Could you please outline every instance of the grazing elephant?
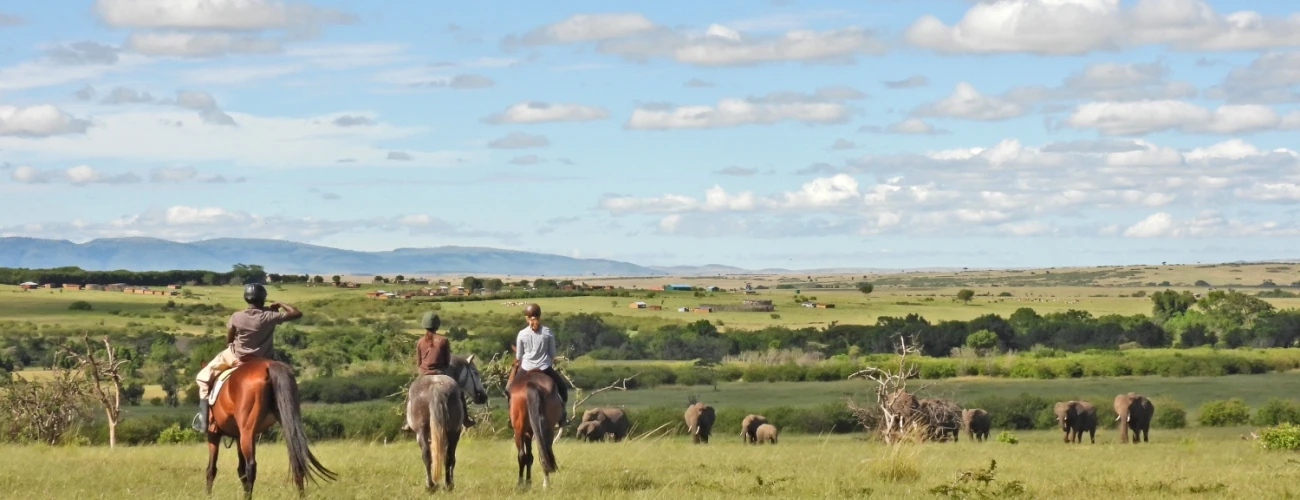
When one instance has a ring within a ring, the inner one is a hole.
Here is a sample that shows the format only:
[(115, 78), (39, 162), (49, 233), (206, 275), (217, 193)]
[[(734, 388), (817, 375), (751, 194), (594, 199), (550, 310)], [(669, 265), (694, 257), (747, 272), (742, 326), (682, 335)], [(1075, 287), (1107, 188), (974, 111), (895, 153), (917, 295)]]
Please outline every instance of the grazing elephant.
[(960, 407), (948, 400), (927, 398), (918, 400), (918, 407), (919, 417), (926, 430), (927, 438), (944, 441), (950, 436), (955, 443), (960, 433), (962, 413)]
[(583, 423), (590, 422), (595, 422), (599, 424), (599, 429), (606, 434), (613, 434), (615, 442), (621, 442), (627, 435), (630, 429), (630, 424), (623, 409), (618, 408), (594, 408), (583, 413), (582, 420)]
[(962, 418), (963, 424), (967, 431), (968, 437), (972, 440), (977, 440), (981, 442), (988, 439), (991, 426), (991, 418), (988, 412), (982, 409), (966, 409), (962, 411)]
[(760, 444), (764, 442), (769, 442), (774, 445), (777, 444), (778, 434), (778, 429), (773, 425), (765, 423), (756, 427), (756, 444)]
[(602, 428), (601, 423), (594, 421), (584, 421), (577, 427), (576, 434), (579, 438), (589, 442), (602, 442), (605, 438), (606, 434)]
[(1081, 442), (1082, 436), (1085, 431), (1089, 433), (1091, 442), (1095, 444), (1095, 437), (1097, 421), (1095, 407), (1091, 403), (1080, 401), (1057, 402), (1053, 410), (1064, 434), (1064, 442), (1068, 443), (1073, 442), (1077, 443)]
[(707, 445), (715, 418), (715, 412), (713, 408), (700, 402), (693, 402), (685, 411), (684, 418), (689, 432), (692, 436), (693, 443), (698, 444), (703, 443)]
[(742, 422), (742, 428), (741, 432), (742, 442), (746, 444), (757, 444), (757, 440), (756, 431), (760, 426), (768, 423), (766, 417), (760, 415), (750, 414), (745, 417)]
[(917, 412), (919, 405), (918, 399), (913, 395), (908, 393), (902, 389), (899, 389), (888, 395), (888, 403), (889, 413), (892, 414), (892, 418), (887, 418), (884, 424), (888, 430), (899, 432), (903, 432), (910, 426), (916, 422), (918, 416)]
[(1141, 436), (1141, 442), (1148, 442), (1148, 435), (1151, 422), (1154, 412), (1154, 406), (1149, 399), (1144, 396), (1132, 392), (1116, 396), (1114, 403), (1114, 408), (1117, 414), (1121, 436), (1121, 443), (1129, 443), (1129, 431), (1133, 434), (1133, 443), (1138, 443)]

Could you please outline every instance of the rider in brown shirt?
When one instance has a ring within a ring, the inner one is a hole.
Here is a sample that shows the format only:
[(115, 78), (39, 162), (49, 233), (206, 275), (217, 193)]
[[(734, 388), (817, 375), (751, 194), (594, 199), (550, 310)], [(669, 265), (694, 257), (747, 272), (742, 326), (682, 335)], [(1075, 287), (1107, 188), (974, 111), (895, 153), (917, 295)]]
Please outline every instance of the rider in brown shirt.
[[(436, 313), (427, 312), (422, 319), (422, 325), (427, 332), (417, 341), (417, 367), (420, 376), (437, 375), (446, 375), (454, 378), (454, 374), (448, 372), (451, 360), (451, 348), (449, 340), (444, 336), (437, 333), (440, 323), (440, 318)], [(472, 427), (475, 423), (469, 413), (463, 390), (461, 400), (462, 405), (463, 423), (464, 427)], [(411, 430), (405, 426), (403, 430)]]

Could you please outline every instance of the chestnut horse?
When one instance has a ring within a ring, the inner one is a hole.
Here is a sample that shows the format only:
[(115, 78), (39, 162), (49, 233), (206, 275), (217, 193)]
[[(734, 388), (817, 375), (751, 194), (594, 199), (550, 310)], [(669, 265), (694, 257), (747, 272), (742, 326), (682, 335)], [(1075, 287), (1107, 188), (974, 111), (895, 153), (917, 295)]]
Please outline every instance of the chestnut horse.
[(257, 436), (268, 429), (278, 421), (281, 425), (281, 434), (288, 448), (290, 472), (300, 495), (304, 492), (304, 477), (310, 477), (314, 483), (317, 476), (333, 482), (337, 475), (323, 466), (310, 451), (301, 416), (298, 387), (290, 367), (284, 363), (261, 358), (251, 358), (239, 363), (224, 384), (211, 408), (207, 438), (210, 457), (207, 473), (206, 491), (210, 495), (217, 470), (217, 462), (220, 440), (224, 435), (238, 440), (239, 450), (238, 473), (244, 488), (246, 497), (251, 497), (257, 471), (255, 448)]
[(537, 370), (530, 370), (520, 375), (520, 361), (516, 357), (509, 374), (507, 389), (510, 422), (513, 429), (519, 467), (517, 483), (520, 487), (531, 482), (531, 469), (534, 457), (532, 451), (532, 440), (536, 438), (541, 455), (540, 459), (544, 473), (543, 488), (549, 486), (549, 475), (558, 469), (552, 447), (556, 428), (563, 410), (563, 403), (555, 390), (553, 380), (547, 375)]

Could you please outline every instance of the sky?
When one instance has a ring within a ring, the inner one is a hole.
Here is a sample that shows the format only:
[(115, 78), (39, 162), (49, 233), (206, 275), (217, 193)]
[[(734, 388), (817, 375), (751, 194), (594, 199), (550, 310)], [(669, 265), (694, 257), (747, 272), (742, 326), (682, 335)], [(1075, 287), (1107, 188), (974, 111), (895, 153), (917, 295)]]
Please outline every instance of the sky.
[(750, 268), (911, 267), (1009, 267), (1211, 262), (1297, 258), (1300, 224), (1300, 7), (1291, 2), (1168, 0), (787, 0), (482, 2), (213, 0), (50, 0), (0, 3), (0, 235), (72, 240), (140, 236), (185, 241), (224, 237), (270, 238), (367, 251), (450, 245), (494, 247), (658, 265), (724, 264)]

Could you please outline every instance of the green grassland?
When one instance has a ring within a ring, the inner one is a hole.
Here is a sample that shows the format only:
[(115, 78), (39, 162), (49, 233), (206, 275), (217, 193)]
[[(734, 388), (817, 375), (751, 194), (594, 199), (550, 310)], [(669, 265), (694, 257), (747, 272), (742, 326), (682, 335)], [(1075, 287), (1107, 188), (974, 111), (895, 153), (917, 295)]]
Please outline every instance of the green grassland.
[[(879, 317), (899, 317), (914, 313), (931, 321), (968, 320), (987, 314), (1007, 316), (1022, 307), (1030, 307), (1042, 314), (1073, 309), (1090, 311), (1095, 317), (1110, 314), (1128, 315), (1150, 313), (1150, 298), (1131, 296), (1136, 292), (1153, 292), (1166, 287), (1131, 288), (1110, 286), (971, 287), (978, 295), (968, 304), (954, 300), (958, 287), (918, 287), (880, 286), (869, 296), (849, 288), (798, 289), (802, 298), (836, 305), (832, 310), (801, 307), (795, 299), (795, 289), (766, 289), (753, 296), (719, 291), (699, 298), (690, 292), (654, 292), (628, 289), (630, 297), (573, 297), (533, 299), (549, 313), (606, 313), (630, 317), (655, 317), (686, 322), (705, 318), (726, 328), (758, 329), (770, 325), (793, 327), (839, 324), (874, 324)], [(135, 295), (117, 292), (38, 290), (23, 293), (15, 287), (0, 285), (0, 321), (21, 321), (70, 327), (150, 325), (191, 334), (203, 334), (209, 327), (177, 324), (159, 309), (170, 300), (178, 304), (221, 304), (228, 307), (241, 307), (240, 287), (195, 287), (191, 298)], [(365, 292), (380, 287), (370, 286), (360, 289), (341, 289), (325, 286), (287, 285), (271, 289), (270, 299), (299, 305), (317, 299), (348, 298), (366, 301)], [(492, 299), (477, 301), (441, 303), (445, 310), (476, 314), (518, 314), (520, 300)], [(709, 313), (677, 312), (677, 308), (709, 304), (735, 304), (750, 298), (773, 300), (776, 312), (721, 312)], [(1268, 298), (1278, 308), (1300, 308), (1300, 298)], [(92, 311), (69, 311), (68, 306), (79, 299), (92, 303)], [(662, 306), (662, 311), (628, 308), (634, 300)], [(111, 315), (116, 309), (129, 315)], [(997, 296), (1002, 292), (1012, 293), (1011, 297)], [(330, 311), (311, 311), (307, 311), (330, 315)]]
[[(1238, 439), (1244, 428), (1194, 429), (1152, 432), (1150, 444), (1121, 445), (1113, 431), (1099, 433), (1096, 444), (1063, 444), (1055, 431), (1016, 433), (1020, 444), (957, 442), (893, 447), (861, 440), (861, 436), (785, 436), (777, 446), (744, 446), (726, 432), (708, 445), (694, 446), (684, 437), (649, 438), (618, 443), (590, 444), (563, 439), (555, 448), (560, 468), (545, 495), (561, 498), (938, 498), (929, 489), (954, 482), (960, 471), (986, 467), (996, 459), (997, 484), (1020, 480), (1026, 489), (1023, 498), (1215, 498), (1234, 499), (1295, 498), (1300, 470), (1284, 453), (1262, 451), (1256, 443)], [(0, 446), (0, 489), (9, 498), (190, 498), (202, 495), (207, 452), (203, 444), (115, 448), (53, 448), (41, 446)], [(307, 486), (311, 498), (383, 499), (424, 497), (419, 450), (411, 440), (389, 443), (325, 442), (312, 447), (323, 463), (340, 475), (338, 482)], [(538, 465), (532, 492), (515, 489), (516, 457), (510, 441), (465, 439), (458, 452), (456, 496), (469, 498), (537, 496), (542, 493)], [(259, 477), (255, 492), (258, 499), (297, 498), (286, 477), (287, 465), (282, 442), (263, 442), (258, 451)], [(240, 493), (233, 450), (223, 449), (214, 494), (216, 498), (236, 498)], [(915, 474), (898, 481), (885, 480), (879, 471), (892, 468)]]
[[(1293, 398), (1300, 393), (1300, 372), (1214, 377), (1117, 377), (1045, 380), (968, 377), (935, 381), (920, 380), (912, 382), (911, 387), (926, 387), (925, 394), (966, 402), (989, 396), (1013, 397), (1023, 393), (1062, 400), (1094, 397), (1111, 398), (1115, 395), (1132, 391), (1154, 398), (1170, 398), (1184, 405), (1191, 416), (1204, 401), (1234, 398), (1240, 398), (1253, 408), (1272, 398)], [(777, 406), (808, 407), (841, 401), (847, 396), (865, 400), (874, 397), (872, 382), (859, 379), (831, 382), (719, 383), (715, 391), (714, 386), (666, 386), (630, 391), (607, 391), (593, 397), (589, 404), (640, 408), (662, 406), (685, 406), (688, 397), (695, 396), (714, 407), (741, 407), (758, 409)]]

